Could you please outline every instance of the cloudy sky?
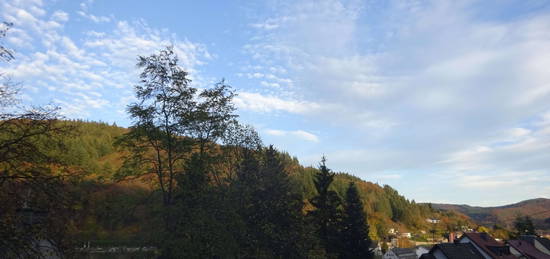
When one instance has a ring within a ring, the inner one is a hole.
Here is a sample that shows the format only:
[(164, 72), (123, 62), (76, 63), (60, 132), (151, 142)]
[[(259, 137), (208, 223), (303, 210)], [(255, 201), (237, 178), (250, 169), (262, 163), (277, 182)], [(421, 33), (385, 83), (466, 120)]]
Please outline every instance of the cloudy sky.
[(239, 92), (236, 101), (242, 121), (254, 125), (267, 144), (272, 144), (297, 156), (304, 165), (316, 165), (324, 153), (332, 170), (349, 172), (366, 180), (391, 185), (407, 197), (419, 201), (462, 203), (474, 205), (500, 205), (537, 197), (550, 198), (550, 0), (433, 0), (381, 0), (197, 1), (23, 0), (8, 0), (0, 2), (0, 19), (14, 24), (3, 44), (15, 50), (17, 59), (0, 67), (24, 86), (21, 98), (23, 103), (36, 105), (53, 104), (60, 106), (65, 117), (111, 122), (127, 127), (130, 122), (124, 108), (133, 100), (132, 87), (137, 82), (136, 59), (137, 55), (148, 55), (169, 44), (176, 46), (182, 66), (190, 72), (196, 86), (207, 87), (224, 78)]

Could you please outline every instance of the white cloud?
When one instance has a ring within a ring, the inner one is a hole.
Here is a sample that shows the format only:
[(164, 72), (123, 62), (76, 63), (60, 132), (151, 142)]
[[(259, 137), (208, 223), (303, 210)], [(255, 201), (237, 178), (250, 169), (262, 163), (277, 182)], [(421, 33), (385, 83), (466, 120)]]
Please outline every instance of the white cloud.
[[(268, 21), (278, 25), (270, 30), (257, 25), (257, 33), (243, 49), (262, 66), (256, 73), (269, 74), (269, 68), (276, 65), (286, 68), (286, 75), (294, 84), (293, 89), (272, 89), (271, 96), (297, 96), (294, 100), (317, 103), (323, 112), (302, 113), (304, 120), (324, 121), (344, 136), (336, 147), (317, 151), (326, 153), (338, 169), (353, 171), (365, 176), (389, 170), (409, 170), (413, 172), (436, 169), (449, 176), (495, 174), (499, 172), (513, 172), (517, 179), (535, 172), (548, 172), (550, 161), (543, 155), (549, 153), (550, 117), (550, 75), (546, 70), (550, 63), (550, 16), (543, 9), (529, 8), (509, 14), (511, 6), (505, 6), (489, 1), (490, 8), (478, 1), (391, 1), (384, 4), (334, 0), (318, 1), (304, 0), (275, 4), (275, 15), (258, 20), (262, 24)], [(320, 154), (316, 153), (303, 160), (316, 162)], [(511, 175), (506, 181), (517, 184), (516, 190), (522, 190)], [(502, 12), (513, 16), (507, 18), (499, 17)], [(496, 186), (498, 181), (492, 178), (487, 180)], [(368, 145), (369, 151), (362, 149)]]
[(238, 96), (235, 99), (235, 103), (238, 108), (245, 110), (249, 110), (258, 112), (262, 112), (283, 111), (291, 113), (303, 114), (313, 112), (319, 109), (320, 105), (312, 102), (308, 102), (295, 100), (287, 100), (283, 99), (273, 96), (265, 96), (258, 93), (240, 92)]
[(277, 24), (273, 22), (275, 21), (267, 21), (263, 23), (256, 23), (249, 25), (254, 28), (268, 30), (272, 30), (277, 28), (280, 26)]
[(514, 187), (521, 186), (532, 186), (536, 184), (542, 182), (540, 181), (549, 175), (545, 172), (535, 171), (531, 171), (529, 172), (500, 172), (497, 174), (465, 174), (458, 177), (457, 178), (456, 184), (461, 187), (481, 189), (483, 190), (490, 189), (497, 189)]
[(50, 14), (44, 9), (41, 2), (22, 3), (21, 1), (8, 1), (0, 3), (0, 18), (9, 21), (17, 21), (6, 38), (7, 42), (33, 42), (33, 45), (18, 45), (17, 57), (5, 71), (18, 81), (22, 81), (27, 88), (37, 92), (33, 101), (47, 103), (52, 101), (61, 106), (63, 115), (75, 118), (91, 117), (102, 120), (102, 116), (111, 117), (106, 119), (115, 119), (114, 115), (104, 109), (109, 106), (116, 110), (123, 110), (130, 99), (126, 91), (131, 89), (137, 81), (136, 59), (138, 55), (149, 55), (168, 45), (173, 45), (180, 59), (180, 64), (192, 74), (196, 84), (203, 82), (195, 69), (211, 57), (203, 45), (180, 39), (168, 31), (153, 28), (142, 21), (131, 22), (114, 20), (91, 15), (87, 12), (92, 1), (83, 2), (82, 14), (91, 19), (97, 18), (96, 22), (104, 22), (108, 33), (83, 29), (81, 39), (66, 33), (62, 28), (69, 19), (67, 12), (57, 10)]
[[(475, 7), (475, 1), (465, 3), (452, 1), (426, 2), (416, 5), (389, 3), (382, 9), (377, 5), (365, 5), (352, 1), (306, 1), (293, 2), (271, 19), (280, 26), (267, 32), (263, 29), (244, 49), (264, 63), (263, 72), (276, 60), (290, 70), (291, 79), (296, 86), (290, 94), (305, 102), (312, 101), (331, 108), (312, 115), (346, 127), (355, 126), (366, 136), (379, 135), (389, 141), (400, 141), (401, 146), (414, 149), (426, 143), (440, 143), (439, 148), (432, 147), (426, 151), (437, 157), (443, 152), (452, 153), (533, 116), (539, 111), (547, 108), (550, 86), (550, 75), (541, 71), (550, 64), (550, 33), (544, 29), (550, 26), (550, 17), (542, 14), (526, 16), (521, 19), (497, 23), (480, 21), (468, 10)], [(391, 19), (379, 20), (376, 15), (394, 15)], [(363, 18), (377, 22), (363, 24)], [(288, 95), (289, 89), (281, 90), (281, 95)], [(373, 141), (364, 137), (362, 145)]]
[(268, 130), (265, 130), (266, 134), (274, 136), (283, 136), (287, 134), (287, 132), (286, 131), (270, 129), (266, 129)]
[(305, 140), (313, 142), (319, 142), (319, 138), (315, 135), (311, 133), (302, 130), (298, 130), (296, 131), (292, 131), (291, 134), (299, 137)]
[(377, 178), (384, 180), (394, 180), (401, 179), (402, 177), (402, 175), (398, 174), (380, 174), (382, 175), (378, 175)]
[(82, 17), (87, 19), (95, 23), (106, 23), (111, 22), (113, 18), (105, 16), (97, 16), (89, 13), (89, 9), (90, 7), (93, 3), (93, 1), (88, 0), (81, 3), (80, 4), (80, 10), (76, 12)]
[(270, 129), (266, 129), (264, 132), (269, 135), (273, 136), (284, 137), (295, 137), (304, 140), (312, 142), (319, 142), (319, 138), (316, 135), (306, 131), (301, 130), (289, 131)]
[(83, 11), (78, 11), (77, 13), (82, 17), (86, 18), (95, 23), (106, 23), (111, 21), (111, 18), (106, 16), (97, 16), (90, 14), (87, 13)]
[(513, 137), (523, 137), (529, 135), (532, 131), (528, 129), (522, 128), (514, 128), (510, 130), (510, 135)]
[(61, 11), (57, 10), (59, 11), (55, 11), (51, 16), (51, 19), (55, 21), (63, 22), (67, 22), (69, 19), (69, 14), (65, 12)]
[(276, 83), (271, 83), (266, 81), (262, 81), (259, 83), (263, 86), (268, 87), (279, 88), (280, 86), (280, 84)]

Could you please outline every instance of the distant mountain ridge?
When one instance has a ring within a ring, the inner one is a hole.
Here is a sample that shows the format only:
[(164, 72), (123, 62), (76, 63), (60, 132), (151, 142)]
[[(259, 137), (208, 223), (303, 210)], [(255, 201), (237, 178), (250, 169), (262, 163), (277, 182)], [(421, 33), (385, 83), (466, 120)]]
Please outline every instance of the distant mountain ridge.
[(432, 204), (433, 208), (444, 210), (449, 210), (461, 213), (469, 217), (479, 224), (490, 226), (498, 224), (511, 228), (516, 217), (520, 215), (523, 216), (530, 216), (535, 224), (536, 228), (543, 230), (550, 230), (550, 199), (542, 198), (536, 198), (512, 204), (492, 207), (482, 207), (476, 206), (449, 204)]

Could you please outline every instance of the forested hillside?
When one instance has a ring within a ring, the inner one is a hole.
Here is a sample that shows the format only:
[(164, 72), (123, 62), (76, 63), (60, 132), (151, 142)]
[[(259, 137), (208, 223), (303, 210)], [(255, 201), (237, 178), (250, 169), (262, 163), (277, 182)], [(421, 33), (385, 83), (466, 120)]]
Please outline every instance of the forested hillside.
[[(122, 152), (116, 149), (115, 142), (127, 129), (103, 123), (76, 121), (66, 121), (65, 123), (75, 127), (77, 134), (67, 139), (67, 159), (75, 165), (84, 168), (87, 172), (84, 177), (87, 183), (82, 190), (84, 192), (77, 210), (94, 212), (83, 216), (80, 222), (75, 222), (75, 233), (90, 240), (116, 240), (121, 241), (139, 236), (143, 237), (142, 232), (147, 232), (146, 223), (154, 219), (154, 203), (148, 203), (156, 193), (152, 192), (147, 179), (125, 180), (118, 180), (116, 174), (122, 164)], [(388, 236), (388, 230), (392, 228), (406, 232), (414, 232), (422, 230), (428, 230), (433, 227), (425, 221), (428, 217), (442, 220), (441, 230), (450, 229), (465, 225), (471, 224), (467, 218), (453, 212), (442, 212), (432, 209), (428, 204), (418, 204), (400, 195), (398, 191), (387, 185), (381, 186), (345, 173), (337, 173), (331, 188), (344, 198), (348, 182), (355, 182), (366, 210), (370, 225), (370, 235), (375, 240), (379, 240)], [(317, 194), (314, 185), (314, 175), (318, 172), (318, 168), (304, 167), (299, 164), (298, 159), (280, 151), (279, 155), (286, 171), (302, 192), (305, 202)], [(305, 211), (312, 206), (306, 204)]]
[(529, 216), (532, 218), (536, 228), (543, 230), (550, 230), (550, 199), (539, 198), (524, 201), (509, 205), (494, 207), (481, 207), (465, 205), (441, 204), (433, 204), (434, 208), (451, 211), (456, 211), (464, 214), (481, 224), (488, 226), (492, 226), (496, 224), (512, 228), (515, 220), (517, 216)]

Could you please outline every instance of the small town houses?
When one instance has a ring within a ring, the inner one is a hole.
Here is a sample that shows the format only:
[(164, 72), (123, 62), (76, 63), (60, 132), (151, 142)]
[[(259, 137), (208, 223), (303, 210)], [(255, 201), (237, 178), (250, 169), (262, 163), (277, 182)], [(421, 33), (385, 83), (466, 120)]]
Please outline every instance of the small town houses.
[(550, 259), (550, 240), (546, 238), (535, 236), (521, 236), (514, 240), (510, 240), (503, 242), (495, 239), (487, 233), (481, 232), (465, 232), (458, 239), (454, 240), (454, 234), (450, 234), (449, 242), (436, 244), (428, 249), (422, 245), (415, 248), (393, 248), (389, 250), (383, 255), (383, 259), (411, 259), (415, 258), (428, 259), (513, 259), (517, 258), (526, 259)]

